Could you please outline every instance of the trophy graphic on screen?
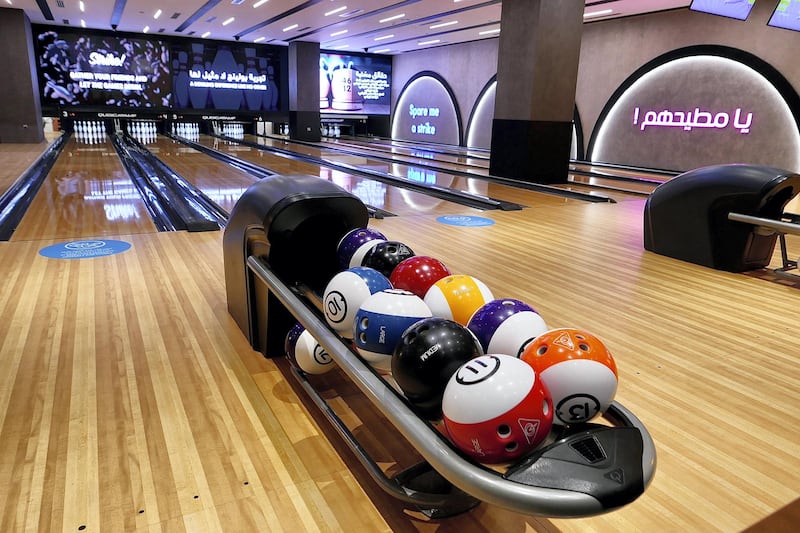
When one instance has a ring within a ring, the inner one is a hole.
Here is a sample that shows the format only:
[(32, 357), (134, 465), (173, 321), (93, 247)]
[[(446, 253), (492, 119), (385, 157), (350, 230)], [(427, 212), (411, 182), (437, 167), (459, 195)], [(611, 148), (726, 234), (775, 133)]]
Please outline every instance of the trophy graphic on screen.
[(333, 97), (331, 107), (336, 110), (351, 111), (358, 110), (363, 107), (363, 102), (357, 91), (356, 78), (357, 72), (352, 66), (352, 62), (349, 62), (346, 66), (342, 66), (333, 70), (331, 82), (332, 94)]
[(330, 102), (331, 82), (328, 63), (324, 57), (320, 57), (320, 64), (319, 74), (320, 78), (320, 109), (326, 109), (330, 107)]

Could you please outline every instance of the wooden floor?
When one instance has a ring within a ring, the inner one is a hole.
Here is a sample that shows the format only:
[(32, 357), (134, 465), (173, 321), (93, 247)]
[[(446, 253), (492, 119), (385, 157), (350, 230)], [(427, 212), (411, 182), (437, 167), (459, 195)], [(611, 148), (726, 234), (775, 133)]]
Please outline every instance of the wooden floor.
[[(387, 218), (370, 223), (391, 238), (409, 243), (417, 253), (437, 256), (455, 272), (479, 276), (498, 297), (517, 297), (536, 307), (551, 327), (574, 326), (589, 330), (607, 342), (621, 371), (618, 399), (645, 423), (657, 445), (658, 467), (653, 483), (643, 497), (617, 512), (585, 519), (562, 520), (525, 516), (484, 504), (459, 517), (431, 522), (384, 495), (295, 388), (281, 359), (265, 359), (251, 350), (226, 310), (220, 233), (120, 233), (111, 237), (130, 242), (133, 248), (119, 255), (85, 260), (49, 260), (37, 252), (62, 238), (37, 236), (0, 243), (0, 527), (4, 531), (505, 531), (740, 531), (766, 520), (800, 498), (800, 360), (798, 350), (799, 283), (763, 280), (769, 276), (724, 273), (659, 256), (642, 250), (642, 200), (613, 204), (568, 203), (518, 211), (483, 213), (497, 222), (494, 226), (466, 228), (437, 224), (436, 213)], [(390, 473), (404, 466), (415, 456), (336, 370), (317, 380), (342, 416)], [(773, 520), (768, 530), (796, 530), (797, 522)], [(800, 255), (800, 239), (789, 238), (790, 256)]]

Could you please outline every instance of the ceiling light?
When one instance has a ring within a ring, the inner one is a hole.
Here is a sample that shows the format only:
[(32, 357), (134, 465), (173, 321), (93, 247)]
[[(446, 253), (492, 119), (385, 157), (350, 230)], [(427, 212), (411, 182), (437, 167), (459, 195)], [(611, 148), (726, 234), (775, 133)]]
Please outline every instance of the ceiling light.
[(344, 29), (346, 30), (341, 30), (330, 34), (331, 37), (336, 37), (334, 36), (342, 35), (348, 32), (348, 30)]
[(387, 34), (389, 35), (385, 35), (378, 37), (374, 38), (374, 41), (378, 41), (388, 39), (394, 37), (394, 34)]
[(206, 32), (200, 36), (202, 37), (200, 38), (205, 38), (209, 36), (211, 33), (212, 32), (208, 31)]
[(596, 17), (601, 16), (607, 15), (613, 13), (613, 9), (604, 9), (606, 10), (602, 10), (588, 13), (584, 13), (583, 17), (586, 18)]
[(86, 25), (85, 20), (81, 19), (81, 26), (84, 28), (86, 28)]
[(270, 0), (258, 0), (253, 6), (254, 8), (258, 8), (259, 7), (265, 3), (269, 1)]
[(149, 26), (145, 26), (142, 31), (144, 33), (148, 33), (149, 29), (150, 29)]
[(342, 6), (330, 11), (329, 11), (325, 13), (325, 16), (329, 16), (333, 14), (335, 14), (344, 10), (347, 9), (347, 6)]
[(155, 13), (153, 18), (156, 19), (158, 19), (162, 13), (162, 10), (160, 9), (158, 9)]
[(332, 48), (336, 50), (348, 48), (350, 46), (347, 44), (343, 45), (342, 45)]
[(479, 35), (486, 35), (495, 33), (499, 33), (501, 30), (500, 28), (496, 28), (496, 29), (487, 30), (479, 32)]
[(434, 40), (425, 41), (421, 42), (418, 42), (418, 46), (422, 46), (431, 44), (435, 44), (441, 42), (441, 40), (440, 39), (436, 39)]
[(456, 24), (459, 22), (456, 20), (452, 21), (450, 21), (442, 23), (440, 23), (429, 26), (430, 29), (435, 29), (452, 25)]
[[(81, 12), (85, 12), (85, 6), (83, 0), (79, 1), (79, 8)], [(9, 5), (11, 2), (12, 1), (8, 0)]]
[(261, 41), (265, 40), (265, 36), (264, 38), (263, 36), (258, 38), (253, 41), (255, 43), (261, 42)]
[(298, 27), (300, 25), (296, 24), (294, 24), (292, 25), (287, 27), (282, 30), (284, 32), (286, 32), (294, 29)]
[(226, 26), (235, 20), (235, 18), (234, 17), (230, 17), (221, 24), (224, 26)]
[(383, 23), (398, 19), (405, 17), (405, 13), (396, 15), (383, 19), (379, 20), (379, 23)]
[(383, 53), (388, 52), (392, 49), (388, 48), (384, 48), (386, 49), (381, 49), (372, 51), (372, 53)]

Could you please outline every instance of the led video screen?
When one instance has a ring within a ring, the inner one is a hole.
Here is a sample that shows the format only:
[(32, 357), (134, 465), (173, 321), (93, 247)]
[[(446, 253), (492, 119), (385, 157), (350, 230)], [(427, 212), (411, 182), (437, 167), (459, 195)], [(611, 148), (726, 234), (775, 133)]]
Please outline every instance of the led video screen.
[(234, 43), (216, 43), (200, 41), (173, 44), (171, 49), (173, 80), (174, 108), (181, 109), (243, 111), (276, 111), (281, 109), (283, 102), (281, 87), (286, 52), (285, 48), (262, 45), (241, 45)]
[(789, 30), (800, 31), (800, 1), (796, 0), (779, 0), (775, 9), (768, 22), (768, 25)]
[(391, 72), (392, 64), (391, 57), (374, 55), (349, 55), (330, 53), (320, 53), (320, 112), (325, 113), (344, 113), (382, 115), (390, 115), (391, 81)]
[(135, 108), (158, 108), (172, 106), (171, 77), (169, 63), (169, 48), (166, 43), (157, 39), (142, 39), (77, 33), (73, 31), (59, 31), (52, 29), (34, 29), (37, 67), (42, 106), (105, 106)]
[(746, 20), (756, 0), (693, 0), (690, 6), (691, 10), (723, 16), (740, 20)]

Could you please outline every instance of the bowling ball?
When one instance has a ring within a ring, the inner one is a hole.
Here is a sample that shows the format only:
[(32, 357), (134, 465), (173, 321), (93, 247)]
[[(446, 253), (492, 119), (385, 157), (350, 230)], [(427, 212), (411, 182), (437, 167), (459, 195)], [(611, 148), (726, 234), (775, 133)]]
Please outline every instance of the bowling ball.
[(305, 372), (311, 374), (323, 374), (333, 369), (335, 365), (332, 359), (325, 349), (319, 344), (309, 331), (305, 330), (298, 336), (295, 352), (295, 362), (298, 367)]
[(354, 340), (357, 353), (379, 372), (390, 372), (392, 355), (405, 330), (419, 320), (432, 316), (430, 310), (423, 300), (408, 291), (388, 289), (369, 296), (356, 313), (354, 329)]
[(300, 323), (296, 323), (288, 332), (285, 338), (284, 347), (286, 355), (293, 362), (295, 362), (295, 352), (298, 338), (305, 329)]
[(450, 378), (461, 365), (483, 353), (477, 340), (467, 328), (453, 321), (437, 317), (432, 317), (417, 322), (404, 331), (400, 342), (395, 348), (391, 362), (392, 375), (403, 393), (419, 414), (430, 420), (437, 420), (441, 418), (441, 406), (442, 396)]
[(389, 278), (396, 266), (404, 260), (414, 256), (413, 250), (402, 242), (394, 241), (383, 241), (375, 244), (367, 251), (362, 260), (362, 266), (374, 268)]
[(424, 298), (425, 303), (429, 306), (434, 315), (453, 320), (463, 325), (467, 325), (468, 321), (476, 310), (489, 301), (493, 299), (492, 293), (484, 283), (476, 278), (466, 275), (449, 275), (435, 282), (427, 292)]
[(428, 256), (414, 256), (406, 259), (399, 263), (392, 272), (389, 279), (393, 287), (410, 291), (423, 299), (429, 288), (437, 281), (451, 274), (447, 267), (439, 260)]
[(535, 370), (550, 392), (554, 407), (554, 423), (566, 425), (585, 422), (605, 411), (613, 400), (617, 390), (618, 376), (615, 360), (602, 341), (592, 334), (579, 329), (561, 328), (542, 333), (526, 347), (520, 358)]
[(482, 463), (495, 463), (511, 461), (535, 448), (545, 440), (553, 424), (553, 411), (551, 401), (545, 385), (530, 365), (512, 356), (487, 354), (473, 359), (459, 368), (447, 384), (443, 397), (442, 405), (443, 419), (451, 442), (464, 453)]
[(363, 302), (371, 295), (383, 290), (392, 288), (388, 279), (378, 271), (368, 267), (353, 267), (335, 275), (327, 285), (323, 294), (323, 310), (328, 325), (344, 338), (352, 339), (354, 322), (356, 313)]
[(489, 302), (480, 307), (469, 320), (467, 326), (477, 337), (485, 353), (503, 354), (520, 357), (526, 345), (537, 336), (543, 333), (548, 329), (542, 317), (529, 305), (521, 301), (513, 299), (497, 299)]
[(368, 228), (356, 228), (344, 235), (337, 245), (337, 255), (340, 268), (345, 269), (352, 267), (361, 266), (361, 262), (365, 253), (378, 241), (385, 241), (386, 237), (381, 233), (375, 230)]

